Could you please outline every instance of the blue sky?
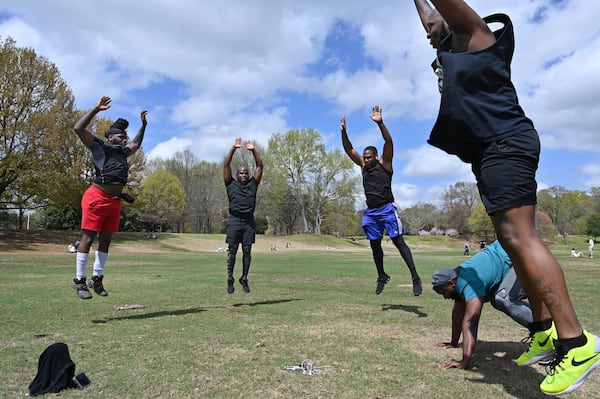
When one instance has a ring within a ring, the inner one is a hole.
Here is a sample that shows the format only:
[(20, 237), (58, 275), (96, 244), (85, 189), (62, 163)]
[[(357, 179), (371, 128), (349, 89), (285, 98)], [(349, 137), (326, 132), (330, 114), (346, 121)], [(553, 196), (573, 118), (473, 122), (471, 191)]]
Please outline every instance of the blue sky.
[[(458, 181), (473, 181), (469, 166), (425, 143), (439, 106), (436, 79), (428, 65), (434, 57), (411, 1), (323, 0), (232, 0), (220, 2), (204, 0), (107, 0), (100, 2), (57, 0), (49, 2), (0, 0), (0, 38), (13, 37), (19, 46), (31, 47), (56, 65), (76, 96), (77, 108), (88, 109), (104, 94), (113, 97), (113, 106), (102, 115), (109, 118), (126, 117), (136, 131), (141, 109), (149, 109), (149, 123), (143, 148), (150, 158), (169, 158), (174, 152), (189, 149), (203, 160), (220, 161), (237, 135), (266, 146), (269, 136), (292, 129), (312, 128), (321, 132), (329, 149), (340, 148), (339, 119), (345, 114), (351, 140), (359, 151), (367, 145), (383, 146), (379, 132), (368, 116), (373, 104), (382, 106), (384, 119), (394, 138), (394, 195), (403, 208), (421, 201), (437, 201), (444, 189)], [(600, 104), (600, 31), (597, 22), (600, 3), (590, 0), (533, 0), (529, 1), (475, 0), (468, 2), (481, 16), (501, 11), (510, 15), (516, 28), (516, 48), (512, 66), (513, 79), (523, 108), (536, 125), (543, 145), (538, 180), (540, 188), (561, 185), (569, 189), (587, 190), (600, 184), (600, 137), (597, 126)]]

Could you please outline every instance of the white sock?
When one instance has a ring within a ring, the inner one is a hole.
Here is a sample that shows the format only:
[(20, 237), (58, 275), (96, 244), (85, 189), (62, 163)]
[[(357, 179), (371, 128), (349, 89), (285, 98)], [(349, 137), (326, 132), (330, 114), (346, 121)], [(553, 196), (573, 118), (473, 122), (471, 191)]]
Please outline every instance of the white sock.
[(105, 266), (108, 256), (107, 252), (96, 251), (95, 254), (95, 259), (93, 267), (93, 276), (102, 276), (103, 274), (103, 270)]
[(77, 252), (76, 257), (76, 277), (78, 280), (85, 276), (85, 270), (88, 257), (88, 253)]

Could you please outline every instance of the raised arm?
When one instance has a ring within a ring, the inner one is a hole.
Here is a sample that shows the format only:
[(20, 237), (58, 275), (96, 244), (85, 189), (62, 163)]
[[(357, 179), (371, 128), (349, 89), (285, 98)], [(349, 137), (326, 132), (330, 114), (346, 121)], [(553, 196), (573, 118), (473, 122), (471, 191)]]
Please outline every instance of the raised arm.
[(392, 138), (386, 126), (383, 121), (381, 109), (378, 105), (375, 105), (372, 110), (373, 112), (370, 117), (378, 126), (381, 132), (384, 142), (383, 151), (380, 158), (380, 162), (385, 169), (391, 172), (393, 171), (392, 163), (393, 153), (393, 143)]
[(141, 146), (144, 137), (145, 131), (147, 125), (147, 121), (146, 117), (148, 112), (149, 111), (145, 110), (141, 112), (140, 117), (142, 124), (138, 132), (132, 141), (128, 145), (132, 152), (133, 153), (137, 151)]
[(236, 138), (232, 147), (228, 153), (225, 158), (223, 175), (225, 184), (229, 184), (232, 180), (231, 162), (235, 151), (241, 147), (241, 141), (242, 141), (240, 137)]
[[(470, 52), (482, 50), (490, 46), (495, 43), (495, 37), (483, 19), (467, 4), (462, 0), (431, 0), (436, 9), (446, 22), (453, 33), (452, 49), (456, 52)], [(418, 4), (416, 9), (420, 10)], [(416, 3), (421, 1), (415, 0)]]
[(428, 18), (430, 14), (433, 10), (433, 8), (429, 3), (427, 0), (414, 0), (415, 5), (422, 24), (424, 28), (427, 32), (429, 32), (428, 23)]
[(101, 111), (107, 110), (110, 106), (111, 98), (107, 96), (103, 96), (93, 108), (79, 119), (74, 126), (74, 130), (84, 145), (91, 146), (94, 140), (94, 134), (88, 130), (86, 128), (97, 113)]
[(261, 180), (263, 172), (263, 163), (261, 158), (255, 147), (252, 143), (246, 141), (245, 145), (247, 150), (251, 151), (254, 157), (256, 166), (254, 173), (254, 178), (259, 184)]
[(364, 165), (364, 161), (362, 157), (353, 147), (348, 137), (346, 129), (346, 122), (345, 117), (342, 117), (340, 124), (340, 128), (343, 146), (344, 150), (351, 160), (356, 164), (362, 168)]

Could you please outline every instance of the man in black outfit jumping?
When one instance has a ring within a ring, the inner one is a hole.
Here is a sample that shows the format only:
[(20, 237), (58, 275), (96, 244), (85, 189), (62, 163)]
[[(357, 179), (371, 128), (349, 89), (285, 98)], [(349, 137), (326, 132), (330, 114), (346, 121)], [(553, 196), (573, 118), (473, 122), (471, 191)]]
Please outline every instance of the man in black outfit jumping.
[(232, 178), (231, 162), (234, 154), (237, 149), (242, 147), (242, 139), (237, 137), (224, 162), (224, 180), (229, 201), (229, 214), (226, 227), (226, 241), (228, 245), (227, 268), (228, 277), (227, 286), (228, 295), (235, 291), (233, 274), (237, 252), (240, 243), (242, 244), (243, 258), (242, 257), (243, 267), (242, 275), (239, 281), (246, 293), (250, 292), (247, 278), (251, 261), (251, 251), (252, 245), (255, 241), (255, 235), (256, 225), (254, 217), (257, 190), (263, 174), (263, 163), (253, 144), (249, 142), (243, 143), (246, 149), (252, 152), (256, 165), (253, 176), (249, 177), (248, 167), (240, 166), (237, 170), (237, 179)]

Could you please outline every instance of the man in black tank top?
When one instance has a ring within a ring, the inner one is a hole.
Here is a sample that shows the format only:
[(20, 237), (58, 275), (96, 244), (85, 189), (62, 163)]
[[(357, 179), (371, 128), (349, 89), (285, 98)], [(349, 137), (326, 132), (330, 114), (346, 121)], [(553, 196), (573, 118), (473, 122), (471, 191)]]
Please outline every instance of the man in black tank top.
[(412, 254), (402, 235), (402, 226), (397, 206), (394, 202), (391, 186), (392, 173), (393, 142), (390, 134), (383, 121), (380, 106), (374, 105), (370, 118), (379, 126), (384, 142), (383, 155), (379, 160), (377, 150), (374, 146), (369, 146), (364, 149), (362, 156), (354, 149), (347, 135), (345, 117), (342, 118), (340, 128), (344, 150), (353, 162), (360, 166), (362, 171), (364, 191), (366, 197), (367, 207), (363, 213), (362, 226), (366, 236), (369, 240), (378, 276), (375, 293), (380, 294), (391, 277), (385, 273), (383, 260), (384, 255), (381, 243), (385, 229), (407, 265), (411, 274), (413, 285), (413, 295), (417, 296), (421, 294), (422, 288), (421, 280), (416, 270)]
[(240, 166), (237, 170), (237, 179), (232, 178), (231, 162), (234, 154), (237, 149), (242, 147), (242, 138), (236, 138), (232, 147), (226, 156), (224, 163), (224, 180), (229, 201), (229, 214), (226, 227), (226, 241), (228, 245), (227, 268), (228, 277), (227, 286), (227, 292), (231, 295), (234, 291), (234, 279), (233, 275), (237, 251), (240, 243), (242, 244), (243, 258), (243, 270), (239, 281), (244, 291), (249, 294), (250, 290), (247, 279), (251, 261), (251, 251), (252, 245), (255, 241), (255, 234), (256, 224), (254, 218), (254, 211), (256, 203), (257, 188), (262, 178), (263, 170), (263, 163), (253, 144), (249, 142), (244, 143), (245, 148), (253, 153), (256, 165), (253, 176), (249, 177), (248, 167)]
[[(516, 360), (518, 365), (527, 365), (537, 362), (552, 341), (557, 352), (547, 368), (548, 374), (540, 385), (541, 392), (551, 395), (564, 394), (576, 389), (593, 369), (600, 366), (600, 338), (583, 329), (577, 317), (569, 295), (561, 266), (540, 238), (535, 226), (535, 211), (537, 188), (535, 175), (538, 165), (540, 150), (539, 138), (530, 119), (526, 117), (518, 102), (516, 91), (511, 80), (510, 67), (514, 49), (514, 34), (510, 18), (503, 13), (482, 18), (462, 0), (431, 0), (436, 10), (425, 0), (414, 0), (420, 18), (430, 43), (438, 51), (434, 67), (438, 76), (441, 99), (439, 114), (429, 139), (429, 143), (471, 164), (483, 203), (492, 220), (497, 237), (509, 256), (532, 305), (533, 320), (531, 328), (529, 348)], [(488, 23), (502, 23), (501, 28), (492, 33)], [(559, 340), (550, 339), (554, 330)]]

